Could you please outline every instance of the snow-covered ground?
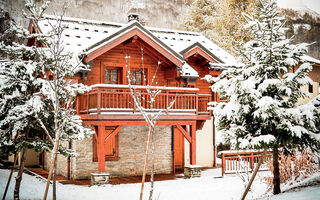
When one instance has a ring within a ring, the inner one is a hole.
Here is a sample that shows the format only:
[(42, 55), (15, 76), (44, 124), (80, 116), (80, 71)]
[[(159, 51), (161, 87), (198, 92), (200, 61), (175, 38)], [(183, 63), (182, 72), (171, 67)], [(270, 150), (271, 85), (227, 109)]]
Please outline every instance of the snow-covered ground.
[[(244, 189), (243, 183), (237, 175), (227, 175), (223, 178), (221, 178), (221, 169), (210, 169), (202, 172), (201, 178), (172, 180), (155, 182), (155, 199), (164, 200), (180, 200), (205, 200), (209, 199), (232, 200), (236, 200), (240, 199)], [(119, 200), (123, 200), (138, 199), (140, 190), (141, 184), (128, 184), (116, 185), (94, 186), (90, 187), (86, 186), (70, 185), (63, 185), (59, 183), (57, 186), (57, 191), (58, 199), (68, 200), (68, 199), (72, 200), (76, 199), (79, 200), (83, 199), (87, 200), (91, 199), (98, 200), (102, 199)], [(24, 173), (21, 188), (21, 199), (42, 199), (45, 186), (45, 182), (42, 180)], [(306, 200), (317, 199), (320, 195), (320, 186), (316, 186), (312, 187), (300, 189), (302, 190), (264, 198), (264, 200), (270, 199), (275, 200), (293, 199), (298, 200), (302, 199)], [(253, 191), (248, 194), (248, 199), (257, 199), (265, 196), (266, 184), (260, 180), (262, 180), (262, 176), (270, 172), (259, 172), (253, 186)], [(9, 170), (0, 169), (0, 193), (2, 197), (9, 172)], [(12, 183), (9, 188), (8, 199), (13, 199), (14, 179), (12, 179)], [(149, 183), (145, 184), (145, 194), (148, 193)], [(51, 189), (49, 195), (49, 199), (51, 199)], [(147, 199), (147, 195), (145, 195), (145, 199)]]

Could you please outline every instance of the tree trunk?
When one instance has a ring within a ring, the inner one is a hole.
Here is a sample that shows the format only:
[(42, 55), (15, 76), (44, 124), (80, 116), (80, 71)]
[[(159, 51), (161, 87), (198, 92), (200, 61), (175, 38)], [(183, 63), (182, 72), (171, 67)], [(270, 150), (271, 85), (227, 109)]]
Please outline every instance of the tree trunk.
[(56, 155), (56, 160), (54, 164), (53, 173), (53, 187), (52, 185), (53, 189), (52, 187), (53, 196), (53, 200), (56, 200), (56, 169), (57, 157)]
[(20, 168), (18, 174), (16, 178), (16, 183), (14, 191), (14, 200), (19, 200), (20, 184), (21, 184), (22, 176), (23, 174), (25, 161), (26, 157), (25, 158), (26, 154), (26, 147), (24, 147), (22, 151), (22, 154), (20, 164)]
[(15, 166), (16, 163), (18, 159), (18, 156), (16, 152), (14, 155), (14, 160), (12, 168), (10, 172), (10, 173), (7, 183), (4, 193), (2, 200), (5, 200), (6, 196), (11, 180)]
[(155, 129), (152, 130), (153, 134), (152, 132), (151, 145), (151, 179), (150, 177), (151, 185), (149, 195), (149, 200), (152, 200), (153, 199), (154, 185), (154, 151), (155, 147), (154, 144), (155, 146), (154, 142), (155, 144), (154, 137), (154, 131)]
[(143, 198), (143, 193), (145, 180), (146, 172), (147, 167), (148, 159), (150, 144), (150, 139), (151, 141), (153, 127), (151, 126), (150, 125), (148, 136), (148, 141), (147, 141), (145, 157), (144, 168), (142, 179), (141, 187), (140, 196), (140, 200), (144, 199)]
[(274, 147), (273, 148), (273, 167), (274, 171), (273, 174), (274, 172), (273, 184), (274, 188), (273, 189), (273, 194), (279, 194), (281, 192), (280, 187), (280, 180), (279, 163), (279, 156), (278, 147), (276, 146)]

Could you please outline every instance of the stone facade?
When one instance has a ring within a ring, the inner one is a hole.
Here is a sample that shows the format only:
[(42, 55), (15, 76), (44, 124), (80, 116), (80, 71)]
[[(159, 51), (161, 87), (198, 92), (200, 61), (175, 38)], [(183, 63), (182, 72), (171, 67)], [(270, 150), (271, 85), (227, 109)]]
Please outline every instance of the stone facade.
[[(119, 160), (115, 161), (106, 161), (106, 172), (113, 176), (131, 176), (142, 175), (143, 171), (145, 151), (147, 139), (148, 128), (144, 126), (126, 126), (119, 133)], [(76, 158), (71, 158), (71, 179), (89, 179), (91, 173), (95, 173), (98, 172), (98, 162), (93, 162), (93, 146), (92, 137), (79, 141), (73, 141), (72, 146), (78, 154)], [(155, 168), (155, 173), (160, 174), (168, 174), (173, 172), (172, 135), (171, 126), (157, 126), (155, 133), (155, 150), (154, 154)], [(67, 159), (59, 155), (57, 165), (57, 174), (67, 176)], [(46, 162), (45, 167), (48, 168), (48, 163), (50, 159), (50, 154), (46, 153)], [(150, 174), (151, 167), (149, 164), (147, 173)], [(149, 158), (149, 163), (151, 159)]]

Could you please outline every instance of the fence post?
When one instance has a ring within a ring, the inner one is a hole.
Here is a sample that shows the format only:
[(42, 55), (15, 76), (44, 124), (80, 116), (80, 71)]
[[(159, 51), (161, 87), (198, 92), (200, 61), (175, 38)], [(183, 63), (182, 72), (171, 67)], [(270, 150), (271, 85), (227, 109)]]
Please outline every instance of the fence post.
[(253, 172), (254, 169), (254, 157), (253, 152), (251, 152), (250, 157), (250, 167)]
[(223, 152), (222, 154), (222, 176), (224, 176), (225, 170), (225, 156)]
[(101, 88), (98, 88), (97, 99), (97, 114), (100, 114), (101, 110)]
[[(166, 103), (165, 108), (168, 108), (169, 106), (169, 97), (168, 90), (166, 90)], [(168, 114), (168, 109), (166, 109), (166, 114)]]
[(196, 113), (198, 116), (199, 104), (198, 106), (199, 101), (198, 103), (199, 98), (198, 97), (198, 92), (196, 92)]

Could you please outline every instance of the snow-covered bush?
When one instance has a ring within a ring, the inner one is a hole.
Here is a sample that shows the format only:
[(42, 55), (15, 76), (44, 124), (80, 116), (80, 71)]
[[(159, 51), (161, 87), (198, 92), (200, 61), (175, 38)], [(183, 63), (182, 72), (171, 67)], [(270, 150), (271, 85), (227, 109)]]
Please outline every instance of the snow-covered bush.
[[(317, 155), (308, 149), (301, 151), (296, 150), (293, 154), (286, 155), (282, 153), (279, 157), (280, 181), (282, 186), (289, 186), (301, 181), (311, 176), (320, 172), (318, 159)], [(273, 177), (264, 177), (270, 191), (273, 187)], [(272, 159), (267, 163), (267, 167), (273, 172), (273, 168)]]

